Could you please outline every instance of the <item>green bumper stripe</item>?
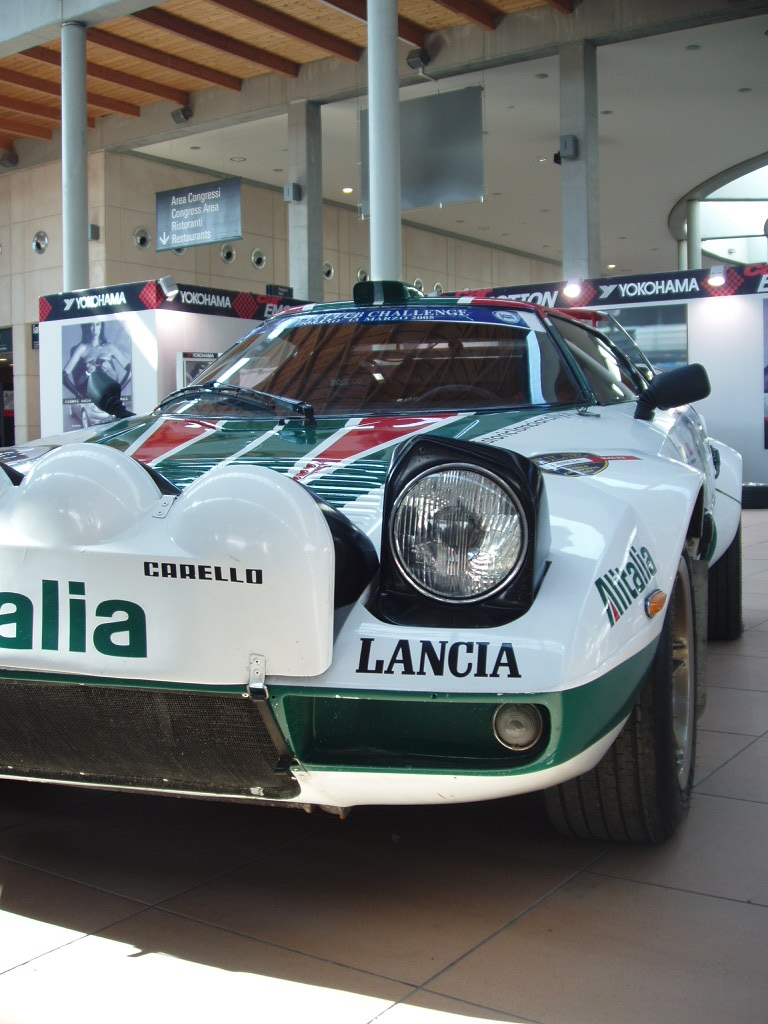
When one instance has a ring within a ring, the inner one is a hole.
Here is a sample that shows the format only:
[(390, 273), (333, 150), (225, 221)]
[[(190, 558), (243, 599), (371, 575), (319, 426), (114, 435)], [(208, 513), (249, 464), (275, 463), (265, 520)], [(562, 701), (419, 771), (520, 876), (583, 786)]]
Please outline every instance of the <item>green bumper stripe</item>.
[[(567, 762), (603, 738), (628, 716), (644, 683), (655, 652), (654, 644), (612, 671), (586, 685), (564, 692), (523, 694), (500, 698), (498, 694), (462, 694), (341, 690), (328, 692), (309, 687), (269, 686), (270, 706), (292, 752), (305, 768), (321, 770), (456, 773), (472, 775), (508, 775), (532, 773)], [(542, 712), (546, 727), (541, 743), (531, 752), (521, 755), (508, 750), (497, 741), (493, 732), (493, 718), (496, 708), (503, 703), (535, 704)]]

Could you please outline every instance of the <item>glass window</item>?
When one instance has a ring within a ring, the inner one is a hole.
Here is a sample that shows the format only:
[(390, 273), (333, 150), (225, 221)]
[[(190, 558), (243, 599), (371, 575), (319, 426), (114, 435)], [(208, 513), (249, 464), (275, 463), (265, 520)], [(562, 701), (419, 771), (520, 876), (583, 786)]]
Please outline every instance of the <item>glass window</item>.
[[(233, 407), (246, 401), (231, 394), (234, 385), (312, 404), (316, 415), (360, 415), (511, 408), (563, 406), (584, 403), (586, 394), (539, 318), (534, 324), (519, 316), (514, 324), (502, 323), (486, 310), (487, 323), (468, 318), (451, 320), (447, 309), (408, 309), (334, 311), (300, 314), (266, 324), (210, 365), (194, 382), (194, 388), (221, 386), (221, 393), (195, 396), (193, 414), (202, 415), (202, 404), (215, 406), (216, 415), (226, 415), (227, 385)], [(182, 393), (178, 402), (189, 400)], [(231, 415), (244, 415), (241, 408)]]
[(552, 323), (563, 339), (570, 353), (576, 361), (598, 403), (607, 405), (636, 399), (639, 390), (639, 383), (631, 365), (621, 353), (613, 348), (599, 335), (569, 317), (552, 316)]

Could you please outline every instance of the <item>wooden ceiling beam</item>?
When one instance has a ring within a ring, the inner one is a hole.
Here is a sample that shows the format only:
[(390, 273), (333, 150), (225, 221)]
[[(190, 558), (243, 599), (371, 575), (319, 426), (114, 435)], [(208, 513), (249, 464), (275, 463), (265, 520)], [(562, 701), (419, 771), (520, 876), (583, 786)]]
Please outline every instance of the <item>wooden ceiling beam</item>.
[(299, 64), (211, 29), (199, 24), (166, 12), (158, 8), (149, 8), (144, 10), (134, 12), (131, 16), (188, 40), (192, 40), (223, 52), (230, 56), (234, 56), (296, 79), (299, 73)]
[[(0, 110), (25, 114), (45, 120), (52, 121), (57, 124), (61, 122), (61, 106), (52, 107), (18, 98), (5, 96), (0, 93)], [(91, 117), (88, 120), (88, 127), (92, 129), (95, 125), (95, 118)]]
[[(60, 83), (30, 76), (17, 71), (12, 71), (0, 65), (0, 81), (9, 83), (40, 94), (53, 96), (60, 100)], [(123, 114), (128, 116), (139, 117), (141, 112), (139, 105), (137, 105), (88, 91), (87, 100), (88, 105), (107, 112)]]
[(141, 114), (141, 108), (139, 105), (130, 103), (122, 100), (110, 98), (89, 92), (86, 94), (88, 105), (97, 109), (110, 113), (115, 113), (138, 118)]
[[(406, 18), (398, 16), (398, 36), (402, 40), (418, 47), (424, 47), (426, 32), (422, 27)], [(343, 12), (363, 23), (367, 24), (367, 9), (366, 0), (323, 0), (327, 5)]]
[(52, 130), (38, 125), (32, 125), (28, 122), (18, 121), (11, 117), (0, 115), (0, 135), (7, 133), (16, 138), (22, 137), (39, 139), (49, 142), (52, 138)]
[(0, 81), (6, 82), (18, 86), (40, 93), (53, 96), (60, 100), (61, 89), (59, 82), (48, 81), (44, 79), (40, 79), (17, 71), (9, 69), (0, 65)]
[(232, 91), (239, 92), (242, 86), (241, 79), (218, 70), (132, 41), (123, 37), (112, 34), (99, 29), (90, 28), (86, 31), (88, 41), (108, 49), (139, 59), (157, 66), (166, 68)]
[(31, 115), (31, 116), (60, 123), (61, 119), (61, 111), (60, 107), (55, 108), (38, 103), (31, 102), (18, 98), (12, 98), (0, 94), (0, 109), (13, 113), (13, 112)]
[(479, 0), (433, 0), (439, 5), (473, 22), (488, 31), (494, 31), (499, 20), (502, 16), (500, 12)]
[[(113, 69), (101, 66), (88, 61), (86, 65), (86, 70), (88, 75), (135, 91), (160, 97), (185, 107), (189, 102), (189, 93), (146, 79), (126, 74)], [(49, 50), (43, 47), (35, 47), (24, 51), (22, 55), (60, 67), (61, 57), (60, 52)]]
[(265, 25), (292, 38), (314, 46), (328, 53), (356, 63), (360, 58), (362, 51), (352, 43), (315, 26), (287, 15), (278, 10), (252, 0), (209, 0), (209, 2), (255, 22)]

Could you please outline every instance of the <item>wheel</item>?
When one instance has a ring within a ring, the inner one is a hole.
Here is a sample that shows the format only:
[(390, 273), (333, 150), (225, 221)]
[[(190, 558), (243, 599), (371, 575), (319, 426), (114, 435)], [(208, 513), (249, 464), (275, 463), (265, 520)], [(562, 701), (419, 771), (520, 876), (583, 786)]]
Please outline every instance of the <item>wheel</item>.
[(742, 606), (742, 571), (741, 524), (738, 529), (731, 544), (720, 558), (709, 570), (708, 593), (708, 640), (734, 640), (743, 633)]
[(549, 819), (560, 832), (581, 837), (617, 841), (660, 842), (671, 837), (687, 812), (693, 780), (696, 737), (696, 675), (695, 652), (696, 632), (692, 581), (688, 558), (685, 554), (680, 560), (674, 588), (667, 609), (657, 651), (639, 699), (623, 729), (608, 752), (594, 769), (543, 794)]

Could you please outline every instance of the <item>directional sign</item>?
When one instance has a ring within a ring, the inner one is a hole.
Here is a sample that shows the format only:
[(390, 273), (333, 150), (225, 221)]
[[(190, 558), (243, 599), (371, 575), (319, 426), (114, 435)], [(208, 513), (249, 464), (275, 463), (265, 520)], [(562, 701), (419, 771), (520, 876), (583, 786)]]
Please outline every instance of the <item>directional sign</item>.
[(233, 178), (156, 193), (156, 252), (228, 241), (242, 238), (241, 209), (241, 180)]

